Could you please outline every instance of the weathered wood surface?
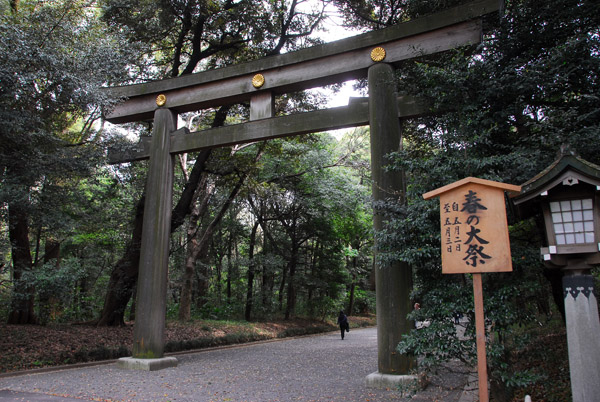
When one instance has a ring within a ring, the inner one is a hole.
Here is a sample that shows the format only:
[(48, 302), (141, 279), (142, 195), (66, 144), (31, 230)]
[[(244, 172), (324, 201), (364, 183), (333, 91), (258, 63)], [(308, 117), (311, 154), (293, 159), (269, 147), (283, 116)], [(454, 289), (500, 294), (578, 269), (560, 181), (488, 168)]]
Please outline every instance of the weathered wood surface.
[[(497, 0), (481, 0), (444, 11), (437, 14), (369, 33), (301, 50), (228, 67), (170, 79), (135, 85), (109, 88), (112, 96), (128, 99), (106, 114), (107, 121), (121, 123), (152, 119), (156, 107), (155, 99), (158, 94), (165, 94), (168, 102), (163, 106), (179, 113), (198, 109), (248, 101), (259, 91), (269, 91), (275, 95), (366, 77), (367, 69), (374, 64), (370, 57), (371, 50), (377, 46), (383, 46), (387, 52), (384, 62), (394, 64), (409, 59), (479, 42), (481, 38), (481, 23), (474, 18), (497, 11), (501, 2)], [(255, 73), (263, 74), (266, 81), (260, 89), (253, 88), (251, 81)]]
[(476, 332), (477, 364), (478, 362), (478, 378), (479, 400), (481, 402), (489, 402), (487, 365), (486, 348), (485, 322), (482, 283), (482, 273), (474, 273), (473, 278), (474, 304), (475, 310)]
[(166, 109), (159, 109), (156, 114), (153, 136), (152, 152), (146, 188), (146, 196), (140, 257), (140, 265), (137, 289), (136, 316), (134, 331), (133, 358), (158, 358), (163, 357), (169, 253), (170, 227), (171, 222), (173, 179), (174, 164), (173, 157), (169, 151), (170, 144), (169, 133), (176, 129), (177, 115)]
[(250, 103), (250, 121), (273, 117), (275, 113), (275, 106), (274, 97), (271, 92), (262, 91), (256, 94), (251, 98)]
[[(369, 107), (368, 98), (351, 98), (348, 106), (327, 109), (247, 122), (235, 125), (215, 128), (190, 133), (185, 129), (180, 129), (171, 134), (171, 154), (197, 151), (202, 149), (220, 147), (234, 144), (245, 143), (308, 133), (325, 131), (367, 125), (369, 121), (368, 111)], [(109, 163), (123, 163), (146, 159), (150, 156), (150, 144), (151, 138), (144, 138), (135, 148), (125, 152), (110, 150), (109, 155)], [(431, 113), (429, 105), (423, 100), (408, 96), (398, 97), (398, 118), (408, 118), (421, 116)]]
[[(372, 196), (375, 203), (391, 199), (399, 200), (399, 204), (404, 204), (405, 190), (404, 175), (400, 172), (386, 170), (386, 156), (401, 149), (402, 140), (400, 123), (397, 114), (398, 107), (394, 72), (391, 65), (380, 63), (370, 68), (368, 74), (370, 137), (372, 185)], [(378, 330), (378, 373), (389, 375), (409, 375), (416, 367), (416, 361), (413, 357), (396, 353), (396, 348), (402, 337), (410, 332), (415, 324), (406, 318), (412, 309), (410, 294), (412, 286), (412, 275), (410, 266), (404, 261), (387, 262), (379, 261), (375, 270), (376, 307)], [(375, 207), (373, 215), (373, 226), (376, 233), (383, 231), (387, 226), (387, 220), (382, 212)], [(379, 241), (376, 239), (375, 253), (378, 253)]]

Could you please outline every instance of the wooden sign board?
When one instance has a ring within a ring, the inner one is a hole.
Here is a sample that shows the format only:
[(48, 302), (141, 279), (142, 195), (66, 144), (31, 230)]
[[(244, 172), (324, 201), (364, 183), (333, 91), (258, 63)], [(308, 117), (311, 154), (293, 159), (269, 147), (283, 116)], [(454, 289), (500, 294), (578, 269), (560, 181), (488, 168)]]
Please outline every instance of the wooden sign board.
[(442, 274), (460, 273), (512, 272), (511, 256), (505, 206), (504, 191), (519, 192), (521, 187), (470, 177), (427, 193), (422, 196), (426, 199), (440, 196), (440, 203), (442, 266)]

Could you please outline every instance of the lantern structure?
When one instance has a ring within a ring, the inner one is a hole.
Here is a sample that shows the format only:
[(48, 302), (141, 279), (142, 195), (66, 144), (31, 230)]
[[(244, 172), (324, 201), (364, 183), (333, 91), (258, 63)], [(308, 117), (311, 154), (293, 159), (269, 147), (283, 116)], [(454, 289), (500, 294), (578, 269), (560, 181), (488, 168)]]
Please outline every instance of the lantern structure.
[(572, 394), (574, 402), (594, 401), (600, 394), (600, 322), (598, 312), (598, 306), (591, 269), (600, 263), (600, 167), (584, 160), (572, 153), (563, 151), (562, 155), (549, 167), (522, 185), (522, 192), (512, 199), (523, 218), (541, 212), (543, 213), (547, 244), (540, 249), (545, 265), (551, 269), (563, 270), (563, 288)]

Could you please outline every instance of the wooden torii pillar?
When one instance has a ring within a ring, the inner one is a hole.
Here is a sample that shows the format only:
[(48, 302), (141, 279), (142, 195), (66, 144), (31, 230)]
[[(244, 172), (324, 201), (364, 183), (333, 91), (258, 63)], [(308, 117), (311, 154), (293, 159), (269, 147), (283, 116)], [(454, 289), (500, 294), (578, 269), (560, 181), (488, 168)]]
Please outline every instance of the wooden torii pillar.
[[(385, 155), (398, 150), (401, 142), (399, 118), (409, 118), (429, 111), (413, 99), (397, 98), (393, 69), (406, 60), (478, 43), (482, 34), (480, 17), (499, 10), (499, 0), (479, 0), (420, 19), (334, 42), (242, 64), (180, 77), (130, 86), (109, 88), (111, 96), (126, 99), (105, 115), (112, 124), (154, 119), (153, 137), (144, 140), (131, 152), (110, 155), (113, 163), (150, 159), (139, 271), (134, 334), (133, 357), (118, 362), (123, 367), (153, 370), (176, 365), (176, 358), (164, 358), (164, 338), (170, 223), (172, 202), (173, 158), (174, 154), (275, 138), (365, 125), (370, 123), (374, 202), (404, 193), (404, 185), (399, 175), (386, 172), (382, 169)], [(378, 371), (367, 383), (373, 386), (389, 386), (408, 374), (415, 365), (413, 359), (396, 353), (396, 347), (402, 335), (408, 333), (412, 326), (405, 316), (410, 312), (411, 269), (406, 263), (376, 268), (376, 285), (378, 332)], [(369, 79), (369, 102), (351, 102), (348, 106), (278, 117), (273, 116), (274, 96), (282, 94), (365, 77)], [(191, 133), (186, 128), (177, 130), (177, 113), (250, 101), (250, 122)], [(375, 213), (374, 230), (384, 229), (385, 221)]]

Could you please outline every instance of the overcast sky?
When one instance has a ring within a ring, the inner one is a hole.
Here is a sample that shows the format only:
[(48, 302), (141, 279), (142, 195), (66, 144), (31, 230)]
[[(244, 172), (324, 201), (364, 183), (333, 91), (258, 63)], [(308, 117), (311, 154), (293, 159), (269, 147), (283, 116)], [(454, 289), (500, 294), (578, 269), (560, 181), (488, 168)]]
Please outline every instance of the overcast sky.
[[(327, 43), (357, 35), (362, 32), (345, 29), (341, 24), (342, 21), (336, 9), (333, 5), (328, 5), (326, 12), (328, 16), (325, 25), (328, 32), (319, 32), (315, 35)], [(327, 106), (330, 107), (344, 106), (348, 104), (348, 98), (352, 96), (363, 96), (352, 88), (354, 81), (350, 81), (345, 83), (340, 92), (334, 95), (327, 91), (325, 91), (328, 95), (330, 99)], [(300, 5), (301, 9), (305, 7), (309, 9), (312, 7), (319, 7), (320, 1), (318, 0), (307, 0), (306, 2)]]

